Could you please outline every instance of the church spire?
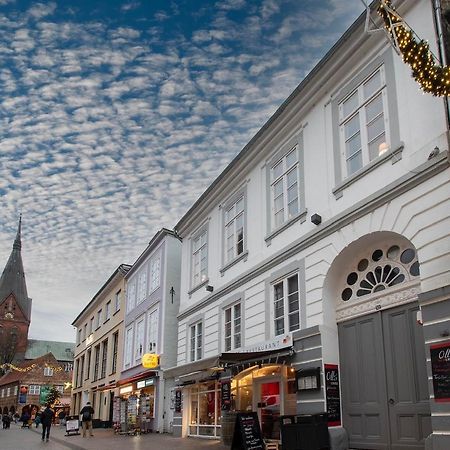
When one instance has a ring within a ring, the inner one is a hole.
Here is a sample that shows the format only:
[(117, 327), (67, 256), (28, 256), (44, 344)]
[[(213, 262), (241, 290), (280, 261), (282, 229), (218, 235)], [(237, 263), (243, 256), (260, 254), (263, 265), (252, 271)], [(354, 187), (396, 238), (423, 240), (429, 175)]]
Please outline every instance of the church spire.
[(21, 251), (21, 228), (22, 218), (22, 214), (20, 214), (18, 228), (15, 240), (13, 245), (13, 249), (15, 249)]
[(12, 293), (20, 306), (28, 321), (31, 321), (31, 301), (28, 297), (24, 271), (21, 253), (21, 238), (22, 216), (20, 215), (16, 237), (14, 241), (12, 251), (0, 278), (0, 306)]

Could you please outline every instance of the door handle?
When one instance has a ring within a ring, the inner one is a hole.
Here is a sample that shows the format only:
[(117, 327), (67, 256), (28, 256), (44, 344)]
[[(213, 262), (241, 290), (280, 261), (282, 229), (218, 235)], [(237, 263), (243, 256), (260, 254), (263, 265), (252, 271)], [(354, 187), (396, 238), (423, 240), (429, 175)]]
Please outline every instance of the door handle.
[(394, 405), (395, 404), (395, 400), (391, 398), (388, 400), (388, 402), (390, 405)]

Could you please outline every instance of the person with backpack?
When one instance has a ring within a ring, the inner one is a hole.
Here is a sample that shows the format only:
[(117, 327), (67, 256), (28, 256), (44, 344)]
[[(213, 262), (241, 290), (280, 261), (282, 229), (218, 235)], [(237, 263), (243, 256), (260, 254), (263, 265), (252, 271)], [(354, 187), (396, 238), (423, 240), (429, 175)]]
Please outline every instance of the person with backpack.
[(87, 402), (80, 412), (82, 424), (82, 428), (83, 432), (81, 436), (86, 437), (86, 430), (89, 430), (89, 433), (91, 437), (93, 436), (92, 427), (92, 419), (94, 412), (94, 410), (91, 405), (90, 402)]
[(50, 430), (54, 415), (54, 411), (50, 408), (50, 403), (47, 403), (45, 410), (41, 413), (40, 418), (40, 420), (42, 424), (42, 440), (43, 442), (45, 438), (48, 443), (49, 439)]

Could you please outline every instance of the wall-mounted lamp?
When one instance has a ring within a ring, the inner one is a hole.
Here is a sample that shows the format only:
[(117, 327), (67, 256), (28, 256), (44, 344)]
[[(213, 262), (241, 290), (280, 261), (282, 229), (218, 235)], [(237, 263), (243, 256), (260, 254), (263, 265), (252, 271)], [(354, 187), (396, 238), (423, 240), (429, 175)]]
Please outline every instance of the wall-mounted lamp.
[(206, 291), (211, 292), (213, 292), (214, 289), (212, 285), (206, 285)]
[(316, 225), (319, 225), (321, 223), (322, 219), (322, 217), (321, 216), (317, 214), (313, 214), (311, 217), (311, 222)]

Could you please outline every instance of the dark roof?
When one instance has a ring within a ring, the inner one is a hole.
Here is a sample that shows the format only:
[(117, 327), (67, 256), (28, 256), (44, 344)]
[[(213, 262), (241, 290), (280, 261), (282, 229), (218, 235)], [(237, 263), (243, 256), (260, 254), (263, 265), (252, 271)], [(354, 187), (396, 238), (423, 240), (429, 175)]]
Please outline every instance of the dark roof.
[(22, 259), (21, 254), (21, 216), (20, 218), (16, 238), (15, 238), (12, 251), (1, 276), (0, 281), (0, 305), (4, 302), (9, 295), (13, 294), (21, 309), (28, 321), (31, 321), (31, 300), (28, 296)]
[(133, 266), (126, 264), (122, 264), (118, 266), (118, 267), (112, 274), (90, 301), (74, 320), (72, 323), (73, 326), (77, 321), (91, 305), (95, 302), (98, 297), (102, 292), (114, 278), (119, 273), (124, 277), (131, 268)]
[(74, 358), (74, 354), (75, 344), (71, 342), (67, 342), (49, 341), (29, 339), (27, 347), (25, 354), (25, 360), (31, 360), (37, 358), (49, 353), (52, 353), (58, 361), (64, 361), (71, 362)]

